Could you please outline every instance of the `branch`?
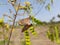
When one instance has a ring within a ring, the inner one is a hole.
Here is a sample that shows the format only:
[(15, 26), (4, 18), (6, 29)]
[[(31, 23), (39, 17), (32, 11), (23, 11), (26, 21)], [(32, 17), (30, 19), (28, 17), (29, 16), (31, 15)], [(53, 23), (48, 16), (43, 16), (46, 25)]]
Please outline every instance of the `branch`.
[(7, 14), (2, 15), (5, 17), (6, 16), (11, 19), (14, 19), (12, 17), (7, 15)]

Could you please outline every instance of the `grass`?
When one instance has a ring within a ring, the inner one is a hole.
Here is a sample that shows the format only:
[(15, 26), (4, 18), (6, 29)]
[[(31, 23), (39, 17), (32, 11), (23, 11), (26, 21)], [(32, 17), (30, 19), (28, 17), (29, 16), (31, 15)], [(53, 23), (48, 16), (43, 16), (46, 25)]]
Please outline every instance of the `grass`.
[[(4, 45), (4, 40), (1, 40), (0, 43), (0, 45)], [(7, 41), (9, 40), (5, 40), (5, 43), (9, 42)], [(10, 43), (13, 43), (11, 40)]]

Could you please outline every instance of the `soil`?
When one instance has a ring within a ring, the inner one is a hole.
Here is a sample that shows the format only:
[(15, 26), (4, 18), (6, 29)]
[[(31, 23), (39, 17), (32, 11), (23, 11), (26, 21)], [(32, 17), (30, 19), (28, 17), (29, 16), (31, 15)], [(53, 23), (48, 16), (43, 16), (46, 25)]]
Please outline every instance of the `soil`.
[[(30, 33), (31, 45), (59, 45), (57, 44), (56, 43), (51, 41), (51, 40), (47, 38), (46, 33), (48, 29), (48, 26), (36, 26), (35, 28), (34, 26), (36, 33), (37, 31), (38, 36), (37, 37), (33, 37), (35, 36), (33, 35), (29, 32)], [(9, 45), (22, 45), (21, 41), (24, 41), (24, 33), (21, 32), (21, 28), (17, 28), (13, 31), (11, 39), (12, 43)], [(0, 39), (1, 39), (1, 38), (0, 37)]]

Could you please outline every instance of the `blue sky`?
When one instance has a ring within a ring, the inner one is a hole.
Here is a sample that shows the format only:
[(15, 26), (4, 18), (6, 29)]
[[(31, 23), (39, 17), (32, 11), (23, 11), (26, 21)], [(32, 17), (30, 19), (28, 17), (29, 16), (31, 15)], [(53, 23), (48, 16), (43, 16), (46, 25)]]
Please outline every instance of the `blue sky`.
[[(48, 21), (46, 22), (51, 21), (49, 20), (53, 18), (51, 17), (55, 17), (56, 18), (55, 21), (59, 21), (60, 20), (57, 16), (59, 13), (60, 15), (60, 5), (59, 7), (60, 3), (60, 0), (54, 0), (54, 3), (51, 7), (51, 11), (50, 12), (43, 7), (41, 11), (36, 15), (36, 18), (42, 21)], [(7, 5), (0, 5), (0, 19), (4, 13), (6, 13), (10, 15), (13, 15), (11, 14), (10, 14), (8, 9), (12, 9), (13, 13), (15, 13), (13, 7), (12, 8), (11, 4), (8, 3), (7, 0), (0, 0), (0, 4), (4, 3), (2, 4), (9, 4)], [(32, 3), (33, 9), (33, 14), (35, 14), (39, 9), (40, 7), (41, 9), (42, 5), (40, 5), (34, 1), (28, 0)], [(5, 19), (6, 23), (8, 19), (7, 18), (6, 16)], [(50, 1), (48, 0), (47, 0), (46, 4), (47, 3)], [(25, 0), (21, 1), (23, 2)], [(19, 16), (19, 18), (20, 18), (20, 17)], [(17, 17), (17, 19), (18, 19), (18, 18)]]

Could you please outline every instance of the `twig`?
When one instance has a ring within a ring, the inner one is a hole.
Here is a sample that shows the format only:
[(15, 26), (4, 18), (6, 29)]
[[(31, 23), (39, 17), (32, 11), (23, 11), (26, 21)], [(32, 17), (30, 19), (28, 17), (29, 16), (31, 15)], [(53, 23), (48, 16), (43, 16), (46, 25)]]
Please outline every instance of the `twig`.
[(12, 34), (12, 33), (14, 26), (17, 15), (17, 11), (16, 14), (14, 16), (13, 24), (11, 30), (8, 41), (7, 45), (9, 45)]
[(7, 16), (8, 18), (13, 19), (12, 17), (7, 15), (8, 14), (4, 14), (3, 16)]

